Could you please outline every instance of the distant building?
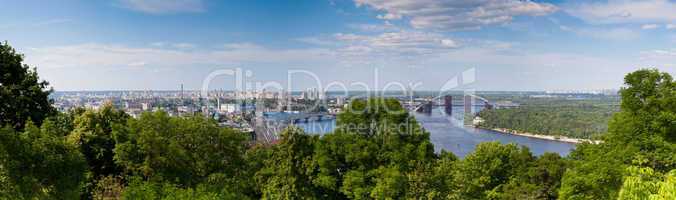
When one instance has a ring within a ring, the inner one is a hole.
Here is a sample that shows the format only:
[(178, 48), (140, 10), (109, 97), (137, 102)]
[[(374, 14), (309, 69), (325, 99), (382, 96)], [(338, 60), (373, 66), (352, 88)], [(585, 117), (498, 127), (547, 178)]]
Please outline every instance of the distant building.
[(151, 103), (141, 103), (142, 110), (147, 111), (152, 110), (152, 106), (153, 107)]
[(338, 107), (342, 107), (345, 103), (345, 98), (343, 97), (336, 97), (336, 106)]
[(177, 109), (179, 114), (193, 114), (194, 110), (192, 107), (186, 106), (178, 106)]
[(475, 126), (478, 126), (485, 122), (485, 120), (477, 116), (478, 117), (476, 117), (472, 120), (472, 124)]
[(142, 104), (138, 102), (134, 101), (126, 101), (124, 104), (125, 109), (130, 110), (142, 110), (143, 108)]
[(497, 109), (507, 108), (518, 107), (520, 106), (520, 104), (510, 101), (498, 101), (497, 103), (496, 101), (494, 107)]
[(237, 104), (221, 104), (220, 108), (218, 109), (222, 112), (230, 113), (241, 112), (241, 106)]

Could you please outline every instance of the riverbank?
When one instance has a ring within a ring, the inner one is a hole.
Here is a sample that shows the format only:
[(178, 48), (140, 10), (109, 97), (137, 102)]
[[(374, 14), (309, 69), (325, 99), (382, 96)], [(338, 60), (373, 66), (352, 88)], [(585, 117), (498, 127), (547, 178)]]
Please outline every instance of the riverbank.
[(558, 136), (546, 135), (536, 134), (524, 132), (519, 132), (515, 130), (507, 129), (503, 128), (485, 129), (487, 128), (474, 127), (480, 129), (491, 130), (505, 134), (507, 134), (521, 136), (546, 140), (558, 141), (561, 142), (572, 143), (577, 144), (587, 142), (595, 144), (599, 144), (603, 141), (597, 140), (584, 139), (576, 138), (571, 138), (563, 136)]

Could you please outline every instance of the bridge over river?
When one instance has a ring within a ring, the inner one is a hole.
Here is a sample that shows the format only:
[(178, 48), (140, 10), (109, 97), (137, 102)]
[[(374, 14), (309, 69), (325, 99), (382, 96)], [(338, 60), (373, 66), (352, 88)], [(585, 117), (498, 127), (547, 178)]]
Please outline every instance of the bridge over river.
[(325, 113), (297, 113), (275, 112), (269, 112), (263, 114), (266, 118), (279, 121), (279, 122), (290, 123), (306, 123), (316, 121), (333, 120), (337, 117), (333, 114)]
[[(474, 150), (477, 144), (484, 142), (498, 141), (502, 143), (514, 143), (528, 147), (535, 155), (540, 155), (546, 152), (554, 152), (563, 155), (567, 155), (571, 150), (575, 148), (575, 144), (500, 133), (496, 131), (480, 129), (464, 126), (465, 109), (453, 109), (450, 114), (446, 113), (444, 109), (432, 109), (429, 113), (421, 112), (410, 112), (416, 119), (426, 130), (430, 132), (430, 139), (434, 146), (437, 152), (444, 150), (452, 152), (460, 157), (463, 157)], [(283, 124), (269, 125), (262, 130), (257, 128), (257, 135), (264, 133), (271, 140), (275, 140), (276, 135), (284, 128), (292, 123), (297, 126), (302, 128), (308, 133), (321, 135), (332, 132), (335, 128), (336, 124), (335, 116), (323, 114), (277, 113), (268, 113), (267, 119), (276, 120), (280, 120), (280, 117), (289, 117), (287, 121), (282, 119)], [(475, 104), (469, 111), (476, 113), (486, 108), (485, 105)], [(461, 104), (455, 107), (465, 106)]]
[[(457, 105), (461, 105), (464, 109), (464, 113), (472, 113), (472, 109), (477, 106), (481, 106), (488, 109), (492, 109), (493, 105), (486, 99), (480, 96), (472, 94), (464, 94), (455, 98), (451, 95), (439, 96), (422, 100), (417, 101), (401, 102), (407, 106), (409, 110), (418, 112), (423, 113), (431, 113), (433, 108), (438, 107), (443, 107), (446, 114), (452, 114), (454, 109)], [(459, 97), (463, 100), (455, 100)]]

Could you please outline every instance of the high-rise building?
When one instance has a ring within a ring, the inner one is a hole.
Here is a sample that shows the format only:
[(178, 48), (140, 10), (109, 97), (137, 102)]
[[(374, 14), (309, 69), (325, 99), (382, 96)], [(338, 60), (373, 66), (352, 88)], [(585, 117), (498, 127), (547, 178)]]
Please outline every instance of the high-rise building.
[(337, 107), (343, 107), (343, 106), (345, 103), (345, 98), (341, 96), (337, 96), (339, 97), (336, 97), (336, 103)]

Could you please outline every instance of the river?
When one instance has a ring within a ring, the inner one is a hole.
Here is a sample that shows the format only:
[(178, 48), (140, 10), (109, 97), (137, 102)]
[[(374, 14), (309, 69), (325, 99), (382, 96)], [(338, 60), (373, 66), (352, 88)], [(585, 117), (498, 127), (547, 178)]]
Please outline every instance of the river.
[[(431, 114), (413, 113), (414, 116), (425, 129), (430, 132), (430, 139), (438, 153), (442, 150), (450, 151), (461, 158), (473, 151), (477, 144), (483, 142), (498, 141), (502, 143), (513, 143), (526, 146), (536, 155), (540, 155), (546, 152), (555, 152), (565, 157), (571, 150), (575, 148), (575, 144), (514, 135), (506, 134), (491, 130), (478, 129), (471, 127), (463, 126), (463, 110), (462, 106), (454, 107), (453, 116), (445, 115), (443, 111), (435, 108)], [(295, 125), (304, 129), (307, 133), (320, 134), (330, 133), (336, 126), (334, 119), (320, 121), (297, 123)], [(483, 108), (475, 106), (474, 110), (479, 110)]]

